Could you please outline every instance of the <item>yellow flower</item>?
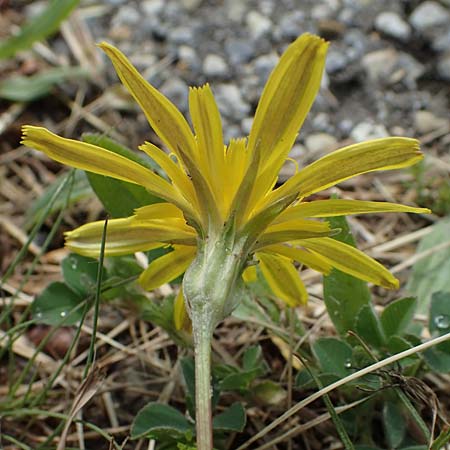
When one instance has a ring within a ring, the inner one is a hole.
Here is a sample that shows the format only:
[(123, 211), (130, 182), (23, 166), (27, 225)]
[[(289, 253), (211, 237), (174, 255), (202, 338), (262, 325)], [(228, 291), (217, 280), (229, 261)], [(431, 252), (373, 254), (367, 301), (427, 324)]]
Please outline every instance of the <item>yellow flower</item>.
[[(390, 203), (332, 199), (307, 202), (306, 197), (356, 175), (374, 171), (404, 168), (422, 159), (417, 140), (399, 137), (384, 138), (351, 145), (328, 154), (300, 171), (278, 188), (277, 176), (284, 163), (318, 91), (324, 66), (327, 44), (318, 37), (306, 33), (290, 45), (271, 74), (262, 94), (248, 139), (232, 140), (227, 146), (223, 143), (221, 118), (210, 87), (190, 88), (189, 105), (193, 129), (173, 104), (143, 78), (119, 50), (105, 42), (100, 45), (111, 60), (122, 82), (143, 110), (151, 126), (169, 151), (170, 155), (148, 142), (139, 147), (166, 172), (169, 182), (136, 162), (97, 146), (60, 137), (43, 128), (24, 126), (23, 143), (42, 151), (52, 158), (67, 165), (140, 185), (167, 202), (141, 207), (132, 217), (109, 220), (106, 239), (106, 256), (120, 255), (172, 245), (173, 251), (153, 261), (139, 278), (143, 288), (154, 289), (186, 272), (183, 288), (190, 308), (197, 302), (205, 304), (218, 296), (223, 297), (214, 316), (215, 322), (228, 313), (238, 299), (242, 278), (251, 280), (257, 263), (276, 296), (290, 305), (306, 303), (307, 294), (294, 263), (303, 264), (328, 275), (333, 267), (367, 281), (388, 288), (398, 288), (398, 281), (381, 265), (358, 250), (330, 238), (333, 233), (328, 224), (315, 219), (331, 216), (395, 211), (425, 213), (429, 210)], [(67, 234), (67, 248), (86, 256), (98, 256), (103, 229), (103, 221), (84, 225)]]

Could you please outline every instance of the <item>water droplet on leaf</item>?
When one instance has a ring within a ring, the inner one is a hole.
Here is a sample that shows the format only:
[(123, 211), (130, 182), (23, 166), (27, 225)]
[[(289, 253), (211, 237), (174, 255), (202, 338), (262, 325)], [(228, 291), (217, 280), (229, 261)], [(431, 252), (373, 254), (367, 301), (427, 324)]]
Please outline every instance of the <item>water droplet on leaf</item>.
[(61, 311), (60, 314), (61, 317), (65, 317), (67, 314), (67, 312), (65, 311)]
[(439, 315), (434, 318), (434, 322), (437, 328), (441, 330), (446, 329), (450, 327), (450, 320), (449, 316), (442, 314), (440, 315)]
[(347, 369), (351, 369), (352, 367), (352, 363), (351, 359), (346, 359), (344, 366)]

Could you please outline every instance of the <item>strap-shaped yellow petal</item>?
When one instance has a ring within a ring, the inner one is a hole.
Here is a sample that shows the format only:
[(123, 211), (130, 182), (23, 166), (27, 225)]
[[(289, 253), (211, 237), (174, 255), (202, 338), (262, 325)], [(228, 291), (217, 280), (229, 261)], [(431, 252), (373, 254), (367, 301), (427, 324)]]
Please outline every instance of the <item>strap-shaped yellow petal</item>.
[(261, 165), (258, 176), (253, 188), (246, 215), (251, 215), (251, 211), (254, 207), (275, 184), (278, 173), (282, 166), (310, 109), (319, 90), (325, 62), (325, 57), (328, 44), (321, 38), (308, 34), (303, 34), (285, 51), (269, 78), (264, 89), (256, 111), (252, 128), (249, 137), (249, 151), (261, 151)]
[(187, 201), (194, 209), (198, 203), (192, 183), (188, 176), (180, 166), (169, 157), (165, 152), (149, 142), (147, 142), (139, 148), (143, 151), (157, 163), (165, 172), (172, 182), (173, 185), (177, 190)]
[(360, 174), (381, 170), (389, 170), (407, 167), (420, 161), (423, 157), (419, 149), (419, 142), (414, 139), (398, 137), (389, 137), (355, 144), (335, 151), (321, 158), (308, 166), (295, 175), (269, 196), (263, 203), (271, 203), (297, 191), (300, 198), (328, 188), (338, 183)]
[(256, 265), (253, 265), (246, 267), (242, 274), (242, 277), (245, 283), (251, 283), (256, 281), (257, 279), (257, 272)]
[(275, 296), (286, 303), (290, 306), (294, 307), (301, 304), (306, 304), (308, 296), (306, 289), (300, 278), (299, 273), (292, 263), (290, 259), (283, 256), (276, 256), (272, 254), (262, 253), (257, 253), (256, 256), (259, 261), (259, 265), (263, 275)]
[(138, 208), (134, 212), (137, 219), (138, 220), (146, 221), (150, 220), (154, 221), (156, 220), (177, 219), (184, 220), (183, 212), (178, 208), (174, 205), (170, 203), (153, 203), (155, 204), (148, 205)]
[(190, 331), (191, 327), (191, 323), (186, 309), (182, 286), (181, 285), (179, 291), (174, 301), (174, 308), (173, 317), (175, 329), (179, 331), (183, 329)]
[(274, 223), (278, 223), (298, 219), (309, 217), (331, 217), (345, 215), (349, 215), (373, 213), (398, 212), (427, 214), (431, 211), (426, 208), (420, 208), (404, 205), (386, 202), (380, 202), (338, 199), (331, 199), (327, 200), (321, 200), (309, 202), (302, 202), (297, 205), (289, 207), (278, 216)]
[(262, 248), (258, 253), (270, 253), (284, 256), (307, 266), (314, 270), (327, 275), (332, 271), (332, 264), (318, 254), (315, 254), (306, 250), (290, 246), (279, 244), (276, 245), (273, 245)]
[(148, 290), (152, 290), (160, 286), (173, 280), (185, 272), (194, 258), (197, 250), (196, 247), (188, 246), (174, 246), (173, 251), (152, 261), (139, 278), (139, 282), (144, 289)]
[(118, 154), (98, 146), (58, 136), (44, 128), (31, 126), (24, 126), (22, 144), (34, 148), (43, 152), (53, 159), (69, 166), (140, 185), (162, 198), (168, 201), (184, 205), (185, 201), (174, 189), (172, 185), (145, 167)]
[(389, 289), (395, 289), (399, 287), (399, 282), (385, 267), (359, 250), (351, 246), (333, 239), (327, 238), (312, 238), (298, 241), (294, 243), (300, 245), (307, 249), (317, 253), (330, 262), (335, 267), (340, 270), (361, 279)]
[(107, 54), (114, 66), (118, 76), (135, 100), (140, 106), (152, 127), (166, 146), (179, 157), (178, 147), (182, 148), (182, 150), (195, 160), (196, 146), (193, 134), (186, 120), (176, 107), (167, 98), (144, 79), (129, 61), (121, 51), (109, 44), (103, 41), (99, 46)]
[(242, 138), (240, 139), (231, 139), (225, 153), (225, 166), (223, 180), (224, 189), (223, 192), (227, 210), (228, 211), (236, 194), (246, 172), (248, 166), (250, 153), (246, 150), (246, 140)]
[(206, 175), (217, 200), (220, 204), (219, 206), (223, 214), (225, 206), (223, 200), (222, 190), (223, 190), (222, 178), (224, 174), (224, 145), (223, 141), (221, 117), (212, 92), (208, 84), (198, 88), (190, 88), (189, 95), (189, 103), (190, 113), (197, 139), (198, 155), (198, 162), (201, 169)]
[(293, 141), (309, 111), (320, 87), (321, 79), (324, 66), (327, 43), (319, 37), (308, 34), (303, 34), (287, 48), (267, 81), (257, 108), (252, 128), (249, 137), (249, 148), (251, 152), (257, 147), (261, 152), (262, 170), (267, 165), (271, 165), (282, 157), (281, 165), (289, 149), (285, 147)]
[(269, 245), (301, 239), (315, 238), (323, 236), (328, 236), (334, 232), (331, 230), (328, 223), (309, 220), (300, 219), (269, 226), (256, 243), (256, 248), (260, 249)]
[[(191, 245), (196, 245), (196, 236), (192, 229), (187, 228), (180, 219), (167, 219), (163, 221), (139, 221), (133, 217), (109, 220), (106, 233), (105, 256), (116, 256), (130, 254), (140, 251), (145, 251), (160, 247), (170, 243), (177, 243)], [(66, 233), (66, 247), (75, 252), (86, 256), (99, 257), (104, 226), (104, 221), (98, 221), (84, 225)]]

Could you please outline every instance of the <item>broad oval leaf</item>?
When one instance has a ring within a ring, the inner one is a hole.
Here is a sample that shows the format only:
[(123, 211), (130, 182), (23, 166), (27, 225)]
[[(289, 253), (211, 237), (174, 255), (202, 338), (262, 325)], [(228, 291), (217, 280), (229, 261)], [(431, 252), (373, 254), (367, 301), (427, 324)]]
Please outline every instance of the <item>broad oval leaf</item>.
[(213, 430), (242, 432), (245, 426), (246, 422), (246, 414), (244, 409), (241, 403), (235, 403), (218, 415), (214, 417), (213, 422)]
[(193, 432), (193, 426), (178, 410), (168, 405), (154, 402), (150, 402), (138, 412), (132, 424), (131, 433), (131, 439), (137, 439), (143, 437), (150, 437), (162, 433), (166, 433), (174, 438), (183, 436), (187, 433)]
[(33, 301), (31, 310), (33, 317), (38, 323), (42, 323), (50, 325), (72, 325), (78, 322), (82, 318), (83, 309), (80, 305), (84, 300), (84, 298), (68, 287), (65, 283), (59, 282), (55, 282), (47, 286), (41, 294)]
[(403, 333), (411, 323), (416, 308), (417, 302), (415, 297), (404, 297), (406, 298), (398, 299), (391, 303), (386, 307), (381, 315), (381, 323), (385, 334), (388, 338), (394, 335), (399, 335)]

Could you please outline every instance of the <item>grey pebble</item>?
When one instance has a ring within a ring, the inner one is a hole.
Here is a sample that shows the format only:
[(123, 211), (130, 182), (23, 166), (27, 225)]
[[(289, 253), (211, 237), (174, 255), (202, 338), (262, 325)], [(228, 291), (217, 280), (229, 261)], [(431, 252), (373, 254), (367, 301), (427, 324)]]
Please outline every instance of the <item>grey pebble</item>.
[(229, 68), (226, 62), (220, 55), (212, 54), (207, 54), (203, 62), (203, 70), (204, 74), (208, 77), (214, 77), (223, 78), (229, 76), (230, 73)]
[(336, 146), (337, 142), (335, 137), (326, 133), (315, 133), (309, 135), (305, 140), (305, 144), (308, 151), (312, 153), (316, 156), (321, 156), (327, 153)]
[[(163, 11), (164, 5), (164, 0), (145, 0), (140, 3), (140, 5), (141, 9), (144, 14), (149, 17), (155, 17), (159, 15)], [(121, 1), (123, 0), (118, 0)]]
[(272, 24), (271, 20), (257, 11), (253, 10), (249, 11), (246, 17), (246, 24), (248, 28), (250, 34), (254, 39), (258, 39), (265, 35), (268, 35), (272, 28)]
[(414, 125), (417, 131), (422, 134), (428, 133), (435, 130), (443, 127), (449, 123), (449, 120), (435, 116), (431, 111), (423, 110), (418, 110), (414, 115)]
[(344, 51), (333, 47), (331, 47), (327, 55), (326, 62), (326, 72), (331, 75), (342, 70), (346, 68), (348, 61), (347, 57)]
[(182, 45), (178, 47), (178, 57), (179, 61), (186, 65), (191, 71), (196, 72), (201, 71), (201, 65), (200, 60), (196, 52), (193, 48), (186, 45)]
[(350, 137), (356, 142), (362, 142), (367, 140), (380, 138), (387, 137), (388, 133), (384, 125), (371, 122), (361, 122), (356, 125), (350, 133)]
[(279, 57), (276, 53), (271, 53), (266, 55), (262, 55), (255, 59), (253, 63), (254, 72), (259, 78), (261, 84), (265, 83), (273, 69), (279, 61)]
[(387, 11), (381, 13), (376, 17), (375, 22), (375, 28), (386, 35), (393, 37), (402, 41), (408, 41), (411, 35), (411, 28), (409, 24), (398, 14), (394, 12)]
[(277, 35), (282, 39), (287, 39), (289, 40), (294, 39), (300, 35), (304, 32), (304, 25), (305, 15), (303, 11), (295, 10), (282, 16), (279, 22), (277, 29)]
[(253, 117), (245, 117), (241, 122), (241, 127), (244, 135), (248, 136), (250, 133), (253, 122)]
[(188, 107), (188, 100), (189, 90), (188, 86), (182, 79), (175, 77), (171, 77), (164, 82), (160, 89), (162, 93), (166, 96), (182, 111), (187, 111)]
[(386, 48), (366, 54), (362, 59), (362, 64), (368, 75), (371, 81), (386, 84), (394, 84), (400, 81), (404, 82), (409, 88), (414, 88), (416, 80), (425, 72), (425, 67), (411, 56), (410, 54), (397, 51), (392, 48)]
[(444, 52), (450, 50), (450, 24), (449, 22), (449, 27), (447, 31), (442, 33), (438, 33), (432, 41), (432, 49), (438, 52)]
[(112, 6), (116, 7), (121, 5), (127, 2), (127, 0), (106, 0), (106, 4), (107, 3)]
[(450, 80), (450, 52), (448, 52), (443, 55), (440, 58), (437, 65), (437, 70), (440, 77), (446, 80)]
[(179, 0), (181, 4), (185, 9), (189, 11), (193, 11), (197, 9), (201, 4), (203, 0)]
[(424, 2), (417, 6), (409, 17), (409, 21), (416, 30), (422, 32), (437, 26), (447, 24), (450, 20), (450, 15), (449, 11), (436, 1), (429, 0)]
[(239, 121), (246, 117), (250, 111), (250, 107), (242, 97), (241, 93), (237, 87), (232, 84), (219, 84), (214, 90), (217, 103), (221, 114), (235, 121)]
[(238, 39), (228, 39), (225, 43), (225, 50), (232, 65), (236, 66), (241, 64), (246, 63), (252, 59), (255, 53), (255, 48), (252, 40), (248, 40)]
[(138, 24), (141, 19), (141, 15), (138, 10), (134, 7), (125, 5), (120, 8), (115, 16), (113, 17), (112, 22), (113, 26), (119, 26), (123, 25), (134, 26)]
[(179, 45), (194, 45), (194, 31), (191, 27), (183, 26), (179, 26), (181, 27), (176, 27), (172, 29), (169, 33), (168, 39), (173, 43)]

